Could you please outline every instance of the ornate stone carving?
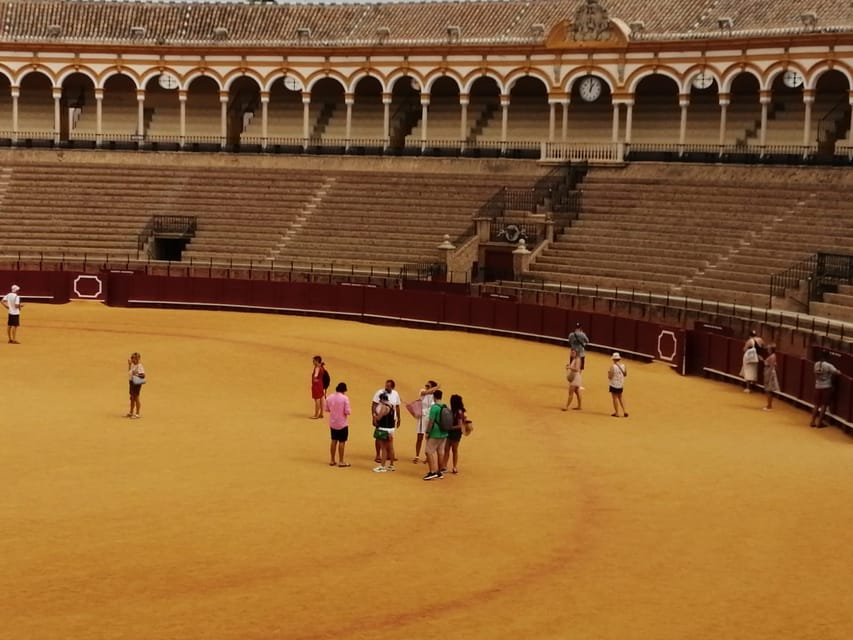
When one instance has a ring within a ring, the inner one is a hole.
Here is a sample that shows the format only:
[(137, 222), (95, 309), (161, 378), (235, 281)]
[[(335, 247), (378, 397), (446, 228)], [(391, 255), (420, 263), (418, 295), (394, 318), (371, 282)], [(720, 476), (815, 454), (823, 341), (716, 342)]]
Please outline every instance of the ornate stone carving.
[(600, 41), (610, 40), (613, 36), (613, 26), (609, 18), (607, 10), (599, 4), (599, 0), (587, 0), (575, 11), (573, 23), (573, 39), (578, 42)]

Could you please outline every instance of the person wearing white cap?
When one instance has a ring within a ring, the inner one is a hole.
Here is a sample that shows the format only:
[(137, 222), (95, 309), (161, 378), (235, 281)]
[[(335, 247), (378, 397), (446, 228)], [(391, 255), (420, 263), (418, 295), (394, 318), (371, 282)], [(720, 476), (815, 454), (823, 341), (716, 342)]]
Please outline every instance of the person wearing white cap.
[(24, 306), (19, 295), (20, 287), (15, 284), (11, 286), (11, 291), (2, 298), (0, 302), (8, 311), (8, 319), (7, 326), (8, 342), (12, 344), (18, 344), (17, 337), (17, 330), (20, 324), (20, 310)]
[(619, 417), (619, 408), (621, 408), (624, 417), (628, 418), (628, 414), (625, 408), (623, 396), (624, 382), (627, 375), (627, 366), (621, 363), (621, 355), (616, 351), (612, 356), (612, 363), (608, 372), (609, 388), (613, 404), (614, 411), (611, 415), (614, 417)]

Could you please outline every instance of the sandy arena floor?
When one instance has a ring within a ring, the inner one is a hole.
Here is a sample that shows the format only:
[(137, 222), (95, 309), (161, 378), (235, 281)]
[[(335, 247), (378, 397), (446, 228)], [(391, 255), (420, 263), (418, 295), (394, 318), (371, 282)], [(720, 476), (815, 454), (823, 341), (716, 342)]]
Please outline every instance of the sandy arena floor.
[[(236, 313), (121, 309), (79, 302), (61, 306), (28, 305), (24, 311), (19, 345), (0, 344), (0, 387), (3, 399), (0, 454), (0, 638), (13, 640), (140, 639), (287, 640), (333, 638), (613, 639), (844, 639), (852, 637), (853, 442), (836, 429), (809, 430), (808, 415), (781, 402), (773, 412), (760, 411), (764, 398), (721, 383), (678, 376), (663, 365), (630, 362), (626, 391), (630, 419), (613, 419), (606, 387), (606, 354), (587, 357), (585, 410), (563, 413), (565, 348), (467, 333), (403, 329), (311, 318)], [(397, 443), (400, 461), (395, 474), (374, 474), (369, 402), (386, 377), (394, 377), (405, 401), (429, 378), (439, 379), (446, 393), (463, 394), (476, 432), (462, 442), (459, 476), (423, 483), (424, 466), (413, 464), (414, 421), (406, 415)], [(327, 424), (312, 420), (309, 380), (313, 353), (323, 354), (334, 382), (347, 381), (354, 407), (347, 469), (329, 467)], [(140, 350), (151, 380), (143, 390), (143, 419), (126, 420), (126, 358)]]

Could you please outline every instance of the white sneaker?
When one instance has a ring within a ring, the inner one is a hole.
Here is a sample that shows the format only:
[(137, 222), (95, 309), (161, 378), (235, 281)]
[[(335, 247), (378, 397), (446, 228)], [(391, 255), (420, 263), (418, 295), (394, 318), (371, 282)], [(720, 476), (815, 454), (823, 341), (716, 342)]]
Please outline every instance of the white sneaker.
[(378, 466), (374, 468), (373, 467), (373, 472), (382, 473), (383, 473), (387, 471), (386, 467), (382, 466)]

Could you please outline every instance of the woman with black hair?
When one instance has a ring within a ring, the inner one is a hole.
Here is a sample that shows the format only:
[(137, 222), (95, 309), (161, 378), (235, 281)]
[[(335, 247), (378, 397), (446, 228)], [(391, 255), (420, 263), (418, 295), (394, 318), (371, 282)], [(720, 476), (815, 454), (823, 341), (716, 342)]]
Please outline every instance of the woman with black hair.
[(447, 446), (445, 450), (440, 469), (442, 473), (447, 471), (447, 467), (451, 456), (453, 465), (451, 471), (454, 475), (458, 473), (458, 451), (463, 432), (465, 425), (468, 421), (462, 397), (457, 394), (452, 394), (450, 400), (450, 406), (454, 421), (453, 428), (448, 432), (447, 441)]

